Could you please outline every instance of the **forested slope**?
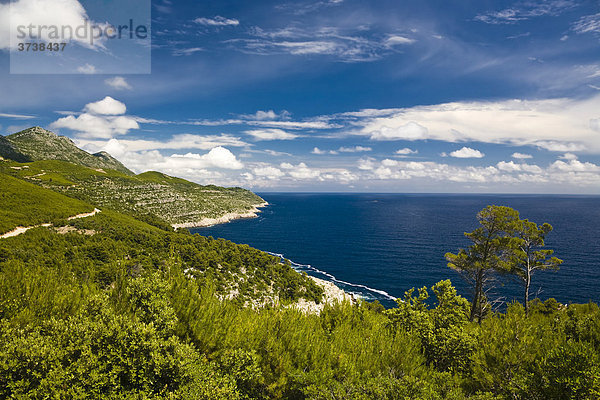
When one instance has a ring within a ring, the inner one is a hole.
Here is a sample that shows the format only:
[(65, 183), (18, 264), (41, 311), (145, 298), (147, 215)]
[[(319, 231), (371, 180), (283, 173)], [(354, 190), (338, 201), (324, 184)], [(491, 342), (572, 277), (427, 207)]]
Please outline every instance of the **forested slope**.
[(39, 187), (33, 184), (0, 173), (0, 235), (12, 230), (18, 226), (30, 226), (45, 223), (50, 223), (82, 213), (90, 212), (95, 208), (91, 205)]
[[(409, 291), (397, 307), (386, 310), (376, 303), (326, 305), (320, 314), (307, 314), (290, 307), (299, 297), (321, 302), (322, 290), (307, 277), (278, 262), (276, 258), (246, 246), (185, 233), (166, 231), (114, 211), (105, 210), (95, 216), (74, 220), (57, 220), (54, 227), (38, 227), (16, 237), (0, 239), (0, 398), (211, 399), (596, 399), (600, 396), (600, 314), (597, 305), (561, 305), (552, 300), (532, 302), (528, 317), (520, 304), (511, 304), (504, 313), (489, 312), (480, 323), (470, 322), (470, 305), (446, 280), (435, 285), (431, 290)], [(49, 195), (57, 193), (24, 183)], [(25, 207), (20, 211), (28, 218), (34, 218)]]
[(212, 185), (204, 186), (157, 172), (150, 172), (134, 175), (115, 170), (89, 167), (62, 160), (44, 160), (22, 163), (7, 159), (0, 159), (0, 173), (4, 173), (61, 193), (74, 198), (80, 199), (99, 207), (105, 207), (151, 221), (162, 220), (164, 225), (194, 223), (206, 218), (218, 218), (229, 213), (247, 213), (255, 210), (255, 206), (264, 203), (263, 199), (248, 190), (237, 188), (225, 188)]

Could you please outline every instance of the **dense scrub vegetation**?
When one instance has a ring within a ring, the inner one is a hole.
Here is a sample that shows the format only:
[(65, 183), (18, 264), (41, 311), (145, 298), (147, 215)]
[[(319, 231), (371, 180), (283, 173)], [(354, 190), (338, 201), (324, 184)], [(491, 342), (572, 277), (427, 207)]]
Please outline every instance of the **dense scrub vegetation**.
[(81, 201), (69, 198), (53, 192), (42, 189), (35, 185), (0, 173), (0, 234), (6, 233), (18, 226), (31, 226), (46, 223), (51, 223), (78, 214), (92, 211), (94, 207)]
[[(322, 302), (322, 290), (313, 281), (268, 254), (231, 242), (160, 229), (126, 215), (106, 210), (84, 220), (54, 220), (54, 227), (33, 229), (17, 237), (0, 239), (0, 398), (213, 399), (595, 399), (600, 398), (600, 310), (596, 304), (562, 305), (552, 299), (531, 301), (528, 315), (519, 303), (510, 304), (503, 314), (488, 309), (480, 323), (471, 321), (471, 302), (458, 295), (448, 280), (428, 288), (409, 290), (395, 308), (385, 309), (377, 303), (362, 302), (327, 305), (320, 314), (307, 314), (289, 306), (300, 298)], [(3, 178), (21, 189), (49, 195), (64, 196), (9, 177)], [(13, 208), (32, 220), (39, 209), (18, 206)], [(507, 252), (512, 258), (523, 254)]]
[(3, 261), (0, 276), (0, 397), (189, 398), (223, 399), (250, 398), (335, 399), (510, 399), (592, 399), (600, 396), (600, 323), (600, 313), (596, 304), (561, 306), (551, 301), (534, 304), (528, 318), (519, 304), (512, 305), (505, 314), (492, 315), (479, 324), (469, 322), (468, 302), (457, 295), (448, 280), (435, 285), (436, 305), (428, 308), (426, 288), (416, 298), (409, 294), (397, 307), (386, 311), (369, 303), (329, 306), (319, 315), (307, 315), (293, 309), (268, 308), (256, 310), (218, 299), (211, 285), (202, 285), (186, 277), (175, 258), (159, 268), (133, 275), (121, 266), (110, 283), (79, 279), (64, 265), (31, 267), (18, 260)]

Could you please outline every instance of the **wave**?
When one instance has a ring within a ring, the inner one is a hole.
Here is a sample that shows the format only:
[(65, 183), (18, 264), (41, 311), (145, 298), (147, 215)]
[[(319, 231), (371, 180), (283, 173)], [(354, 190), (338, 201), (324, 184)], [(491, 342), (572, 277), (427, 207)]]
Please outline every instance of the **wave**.
[(362, 289), (376, 295), (367, 296), (363, 293), (350, 292), (353, 294), (363, 298), (375, 300), (379, 298), (377, 295), (381, 296), (387, 300), (396, 301), (397, 298), (382, 290), (369, 287), (365, 285), (352, 283), (341, 280), (329, 273), (321, 270), (308, 264), (300, 264), (288, 259), (282, 254), (270, 252), (267, 251), (268, 254), (278, 257), (283, 261), (289, 261), (291, 265), (298, 272), (309, 271), (326, 277), (328, 281), (332, 282), (340, 286), (347, 286), (353, 288)]

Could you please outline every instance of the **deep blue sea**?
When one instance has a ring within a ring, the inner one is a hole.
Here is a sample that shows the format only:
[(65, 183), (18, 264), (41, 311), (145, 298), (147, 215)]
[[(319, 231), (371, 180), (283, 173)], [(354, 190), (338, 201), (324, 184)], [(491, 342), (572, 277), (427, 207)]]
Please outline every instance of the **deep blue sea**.
[[(193, 229), (194, 233), (227, 239), (237, 243), (245, 243), (262, 250), (281, 255), (293, 262), (296, 268), (317, 277), (335, 282), (339, 287), (371, 300), (377, 299), (387, 306), (394, 306), (393, 297), (402, 297), (405, 291), (413, 287), (431, 286), (440, 280), (450, 279), (462, 295), (469, 296), (468, 289), (458, 274), (447, 267), (443, 254), (470, 245), (463, 233), (477, 228), (476, 213), (490, 204), (509, 206), (520, 211), (521, 216), (539, 224), (547, 222), (553, 225), (554, 231), (547, 236), (546, 247), (555, 250), (555, 256), (565, 260), (559, 271), (539, 271), (533, 276), (532, 294), (544, 299), (553, 297), (562, 303), (600, 301), (600, 196), (498, 195), (429, 195), (407, 194), (296, 194), (262, 193), (262, 197), (270, 203), (257, 218), (237, 221), (212, 227)], [(510, 301), (514, 299), (521, 300), (521, 286), (506, 279), (504, 286), (497, 288), (494, 296)]]

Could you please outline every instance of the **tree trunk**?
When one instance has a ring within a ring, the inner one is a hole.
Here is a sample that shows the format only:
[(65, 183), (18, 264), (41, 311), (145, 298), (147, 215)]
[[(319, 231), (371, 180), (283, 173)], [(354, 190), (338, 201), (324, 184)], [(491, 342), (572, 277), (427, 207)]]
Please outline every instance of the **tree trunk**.
[(531, 272), (529, 268), (528, 266), (526, 273), (525, 282), (524, 304), (526, 316), (528, 316), (529, 306), (529, 294), (531, 279)]
[[(480, 306), (483, 276), (483, 271), (479, 270), (475, 277), (476, 282), (475, 283), (475, 290), (474, 297), (472, 302), (470, 318), (470, 322), (475, 322), (475, 318), (478, 314), (478, 310)], [(482, 320), (479, 318), (479, 322)]]

